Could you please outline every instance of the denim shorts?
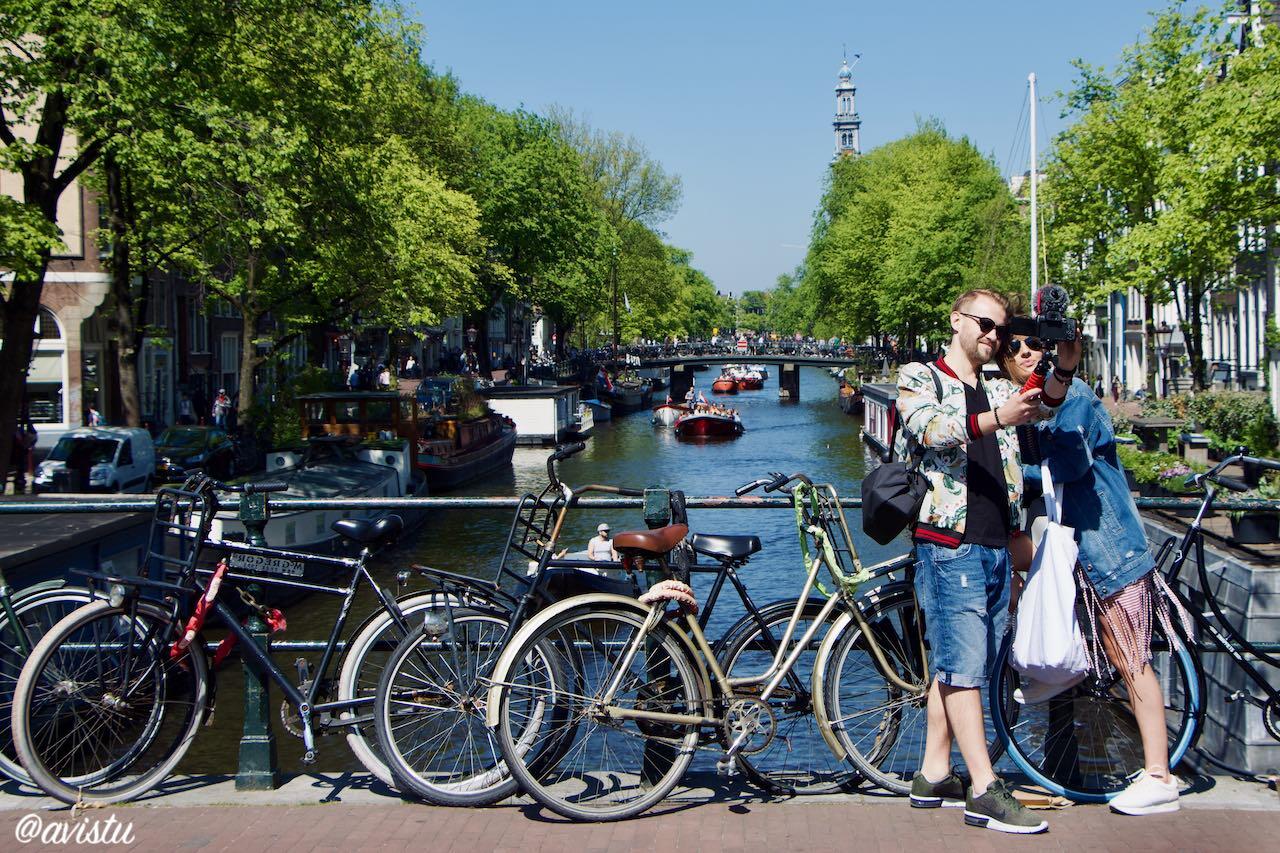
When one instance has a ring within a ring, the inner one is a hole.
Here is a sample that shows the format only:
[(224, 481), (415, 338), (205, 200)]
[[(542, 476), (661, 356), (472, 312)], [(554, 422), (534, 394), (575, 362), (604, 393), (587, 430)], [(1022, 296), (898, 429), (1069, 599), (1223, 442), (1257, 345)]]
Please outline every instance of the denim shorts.
[(915, 590), (925, 617), (931, 669), (941, 683), (956, 687), (986, 687), (1008, 622), (1010, 564), (1007, 549), (965, 544), (953, 549), (926, 543), (916, 543)]

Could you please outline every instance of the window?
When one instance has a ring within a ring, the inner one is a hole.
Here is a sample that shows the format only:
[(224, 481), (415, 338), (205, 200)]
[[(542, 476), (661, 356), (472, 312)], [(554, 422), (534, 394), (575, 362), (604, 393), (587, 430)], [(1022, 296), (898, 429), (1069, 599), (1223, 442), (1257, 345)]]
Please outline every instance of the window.
[(188, 344), (192, 353), (208, 353), (208, 331), (207, 318), (201, 309), (200, 300), (193, 296), (187, 300), (187, 316), (189, 332)]
[(131, 440), (125, 440), (122, 444), (119, 453), (118, 465), (129, 465), (133, 464), (131, 448)]
[(40, 305), (35, 326), (35, 338), (41, 340), (57, 340), (62, 338), (59, 326), (54, 314), (46, 307)]

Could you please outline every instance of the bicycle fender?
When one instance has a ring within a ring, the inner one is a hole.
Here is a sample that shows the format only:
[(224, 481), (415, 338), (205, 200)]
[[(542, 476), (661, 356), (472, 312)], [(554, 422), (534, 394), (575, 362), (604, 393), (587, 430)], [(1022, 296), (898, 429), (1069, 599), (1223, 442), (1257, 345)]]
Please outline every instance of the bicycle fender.
[[(17, 590), (13, 594), (12, 603), (16, 607), (27, 598), (46, 592), (68, 588), (68, 580), (59, 578), (40, 582)], [(81, 587), (82, 591), (89, 592), (87, 588)]]
[[(518, 630), (495, 664), (491, 677), (493, 683), (488, 692), (486, 707), (486, 727), (496, 729), (500, 723), (499, 710), (502, 683), (506, 681), (509, 671), (516, 662), (525, 632), (533, 633), (554, 618), (567, 611), (586, 605), (595, 605), (602, 609), (609, 607), (628, 609), (643, 616), (648, 614), (650, 608), (631, 597), (610, 593), (591, 593), (572, 597), (556, 603), (541, 611)], [(692, 643), (684, 631), (671, 631), (682, 643), (699, 670), (700, 701), (705, 701), (711, 695), (709, 678), (701, 655), (695, 651)]]
[(851, 613), (846, 610), (840, 613), (827, 631), (819, 647), (813, 667), (812, 680), (813, 711), (822, 737), (834, 754), (847, 762), (844, 748), (835, 735), (826, 707), (824, 674), (835, 643), (850, 626), (853, 621)]

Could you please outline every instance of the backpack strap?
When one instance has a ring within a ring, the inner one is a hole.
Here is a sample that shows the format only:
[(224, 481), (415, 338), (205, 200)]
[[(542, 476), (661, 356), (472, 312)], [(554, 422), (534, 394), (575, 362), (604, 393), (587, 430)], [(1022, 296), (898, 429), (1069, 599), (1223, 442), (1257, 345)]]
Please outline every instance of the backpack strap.
[[(891, 421), (890, 428), (888, 458), (881, 461), (889, 461), (893, 453), (898, 431), (901, 425), (897, 407), (893, 406), (889, 416)], [(927, 450), (911, 433), (907, 433), (907, 440), (908, 454), (914, 459), (915, 467), (918, 467), (920, 461)], [(927, 362), (925, 365), (929, 372), (934, 384), (936, 398), (941, 404), (943, 393), (943, 389), (937, 369)]]

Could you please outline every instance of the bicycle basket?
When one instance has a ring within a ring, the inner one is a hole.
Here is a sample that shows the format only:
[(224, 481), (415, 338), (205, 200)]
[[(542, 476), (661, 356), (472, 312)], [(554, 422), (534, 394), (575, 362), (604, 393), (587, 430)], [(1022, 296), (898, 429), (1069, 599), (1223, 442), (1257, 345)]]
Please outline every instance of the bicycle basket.
[(210, 490), (189, 491), (179, 487), (164, 487), (158, 491), (143, 565), (139, 568), (143, 576), (186, 585), (192, 582), (203, 544), (208, 537), (213, 518), (218, 510), (217, 499)]

